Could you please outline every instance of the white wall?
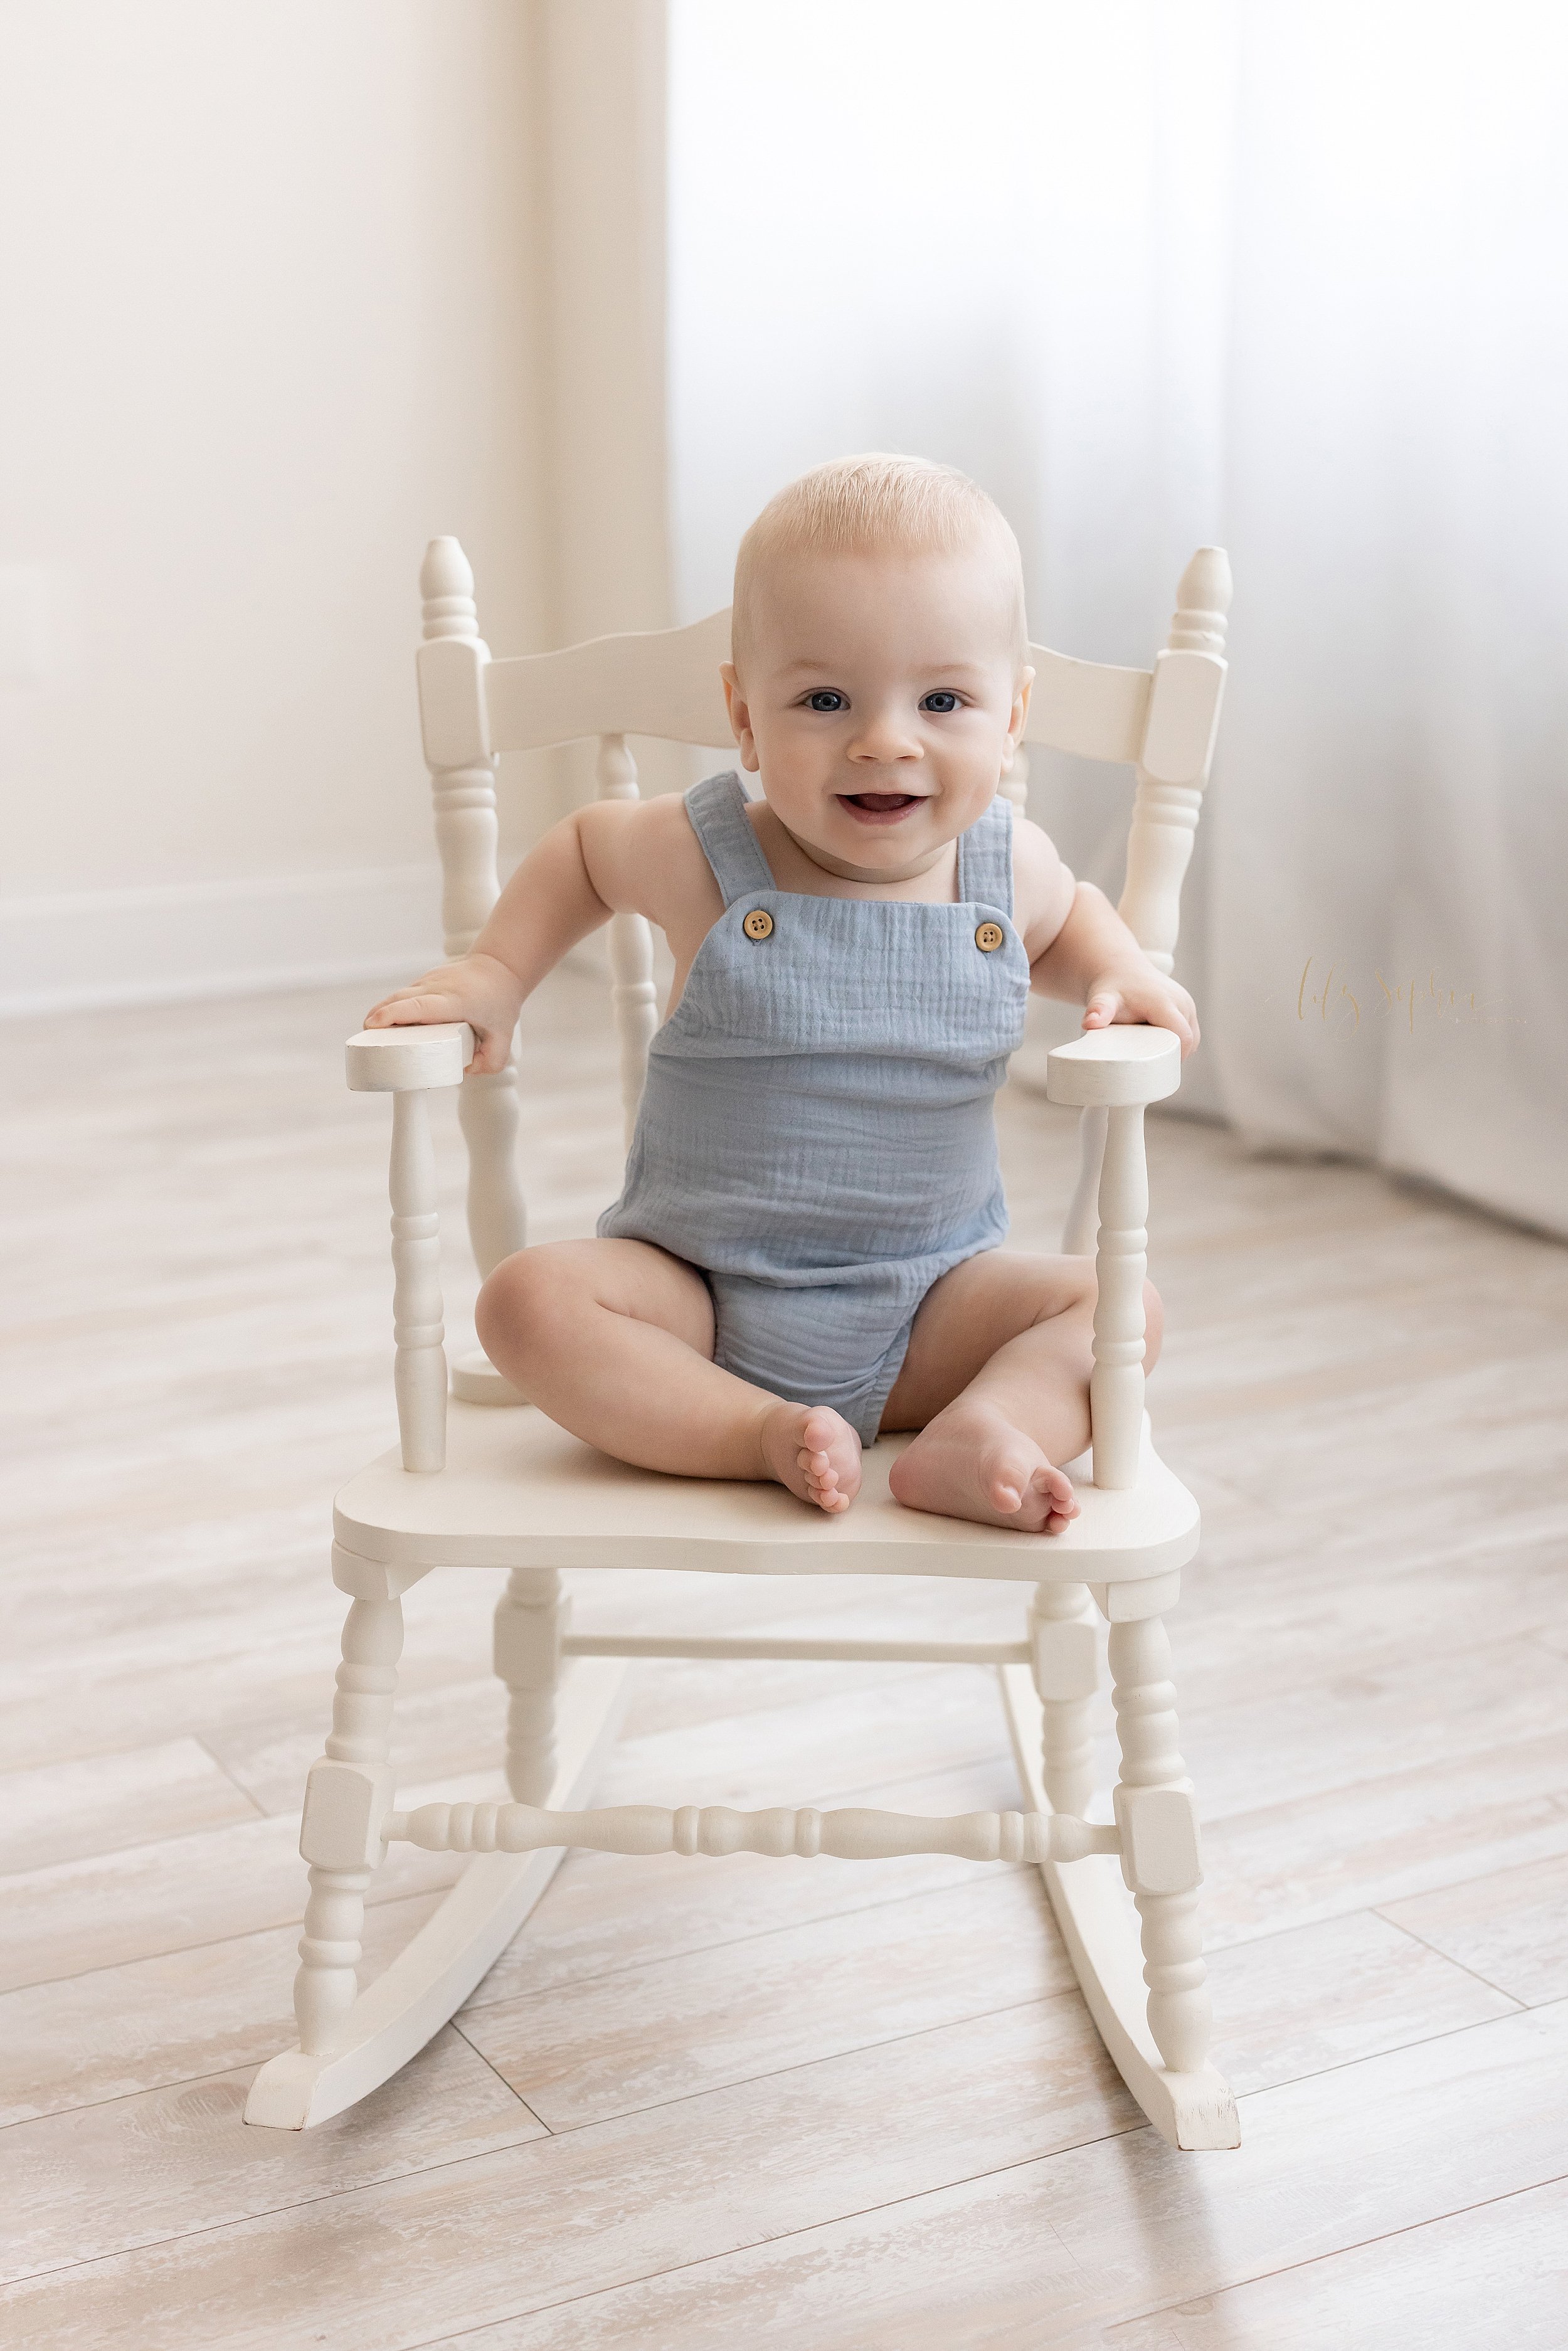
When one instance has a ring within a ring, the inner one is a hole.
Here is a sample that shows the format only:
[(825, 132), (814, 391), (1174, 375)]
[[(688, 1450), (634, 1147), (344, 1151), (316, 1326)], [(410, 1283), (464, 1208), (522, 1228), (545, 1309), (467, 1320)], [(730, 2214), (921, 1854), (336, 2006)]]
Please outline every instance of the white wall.
[(538, 390), (540, 173), (532, 92), (541, 20), (520, 0), (277, 0), (245, 8), (196, 0), (37, 0), (5, 10), (0, 45), (0, 311), (7, 350), (0, 378), (0, 676), (11, 962), (5, 990), (31, 1003), (171, 993), (331, 970), (400, 968), (434, 939), (428, 806), (412, 694), (419, 555), (432, 534), (459, 534), (479, 573), (481, 621), (499, 650), (551, 643), (550, 556)]
[[(541, 405), (555, 644), (622, 631), (664, 629), (674, 624), (670, 554), (665, 357), (666, 11), (663, 0), (541, 0), (535, 100), (540, 176), (540, 268), (543, 317)], [(676, 746), (633, 744), (644, 792), (682, 786), (694, 778), (693, 760)], [(554, 762), (555, 806), (591, 795), (592, 746), (582, 744)], [(728, 602), (727, 585), (713, 602)]]

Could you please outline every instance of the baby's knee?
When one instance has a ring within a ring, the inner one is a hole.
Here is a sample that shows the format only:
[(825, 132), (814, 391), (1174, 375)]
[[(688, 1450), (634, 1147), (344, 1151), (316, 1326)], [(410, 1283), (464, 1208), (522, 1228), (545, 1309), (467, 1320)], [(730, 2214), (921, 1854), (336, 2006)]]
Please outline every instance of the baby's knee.
[(580, 1312), (582, 1284), (580, 1269), (572, 1263), (573, 1246), (545, 1244), (526, 1249), (501, 1261), (481, 1286), (475, 1310), (476, 1331), (481, 1344), (494, 1362), (497, 1345), (516, 1361), (520, 1352), (549, 1342), (563, 1319)]
[(1091, 1257), (1060, 1259), (1042, 1267), (1038, 1301), (1033, 1318), (1038, 1325), (1063, 1315), (1075, 1316), (1082, 1322), (1092, 1321), (1097, 1295), (1095, 1262)]

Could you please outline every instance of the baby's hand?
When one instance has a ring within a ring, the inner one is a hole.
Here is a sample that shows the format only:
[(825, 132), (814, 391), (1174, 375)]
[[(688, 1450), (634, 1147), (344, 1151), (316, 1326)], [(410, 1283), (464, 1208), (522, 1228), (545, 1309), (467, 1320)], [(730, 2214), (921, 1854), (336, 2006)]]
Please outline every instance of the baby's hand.
[(1182, 1059), (1186, 1059), (1199, 1042), (1199, 1029), (1194, 1001), (1186, 990), (1143, 958), (1104, 973), (1091, 986), (1082, 1027), (1089, 1031), (1119, 1022), (1158, 1026), (1174, 1031), (1181, 1041)]
[(524, 992), (516, 975), (495, 956), (475, 953), (429, 973), (412, 987), (396, 990), (375, 1005), (364, 1018), (367, 1029), (391, 1026), (467, 1022), (475, 1032), (476, 1049), (467, 1069), (477, 1073), (499, 1071), (506, 1064)]

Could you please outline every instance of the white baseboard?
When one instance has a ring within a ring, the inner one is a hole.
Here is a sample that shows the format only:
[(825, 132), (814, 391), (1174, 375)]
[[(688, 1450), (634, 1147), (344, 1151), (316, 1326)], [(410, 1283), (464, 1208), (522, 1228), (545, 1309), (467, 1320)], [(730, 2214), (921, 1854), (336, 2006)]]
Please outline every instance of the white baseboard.
[(253, 880), (171, 884), (0, 901), (0, 1017), (158, 1003), (402, 977), (413, 977), (441, 957), (439, 867), (430, 864), (356, 869)]

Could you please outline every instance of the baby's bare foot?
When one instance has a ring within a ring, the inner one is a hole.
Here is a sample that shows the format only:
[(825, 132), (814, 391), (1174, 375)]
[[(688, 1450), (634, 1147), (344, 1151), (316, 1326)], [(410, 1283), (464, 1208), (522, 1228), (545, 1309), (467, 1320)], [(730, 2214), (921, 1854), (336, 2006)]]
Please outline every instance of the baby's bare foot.
[(933, 1419), (893, 1465), (889, 1484), (895, 1499), (907, 1507), (1033, 1533), (1059, 1533), (1081, 1510), (1067, 1476), (998, 1408), (978, 1398), (960, 1397)]
[(780, 1401), (767, 1413), (760, 1430), (762, 1451), (770, 1475), (800, 1499), (831, 1514), (847, 1509), (861, 1486), (861, 1443), (855, 1432), (839, 1414), (828, 1407), (801, 1405)]

